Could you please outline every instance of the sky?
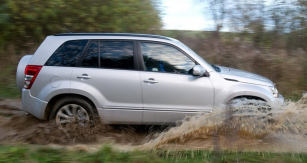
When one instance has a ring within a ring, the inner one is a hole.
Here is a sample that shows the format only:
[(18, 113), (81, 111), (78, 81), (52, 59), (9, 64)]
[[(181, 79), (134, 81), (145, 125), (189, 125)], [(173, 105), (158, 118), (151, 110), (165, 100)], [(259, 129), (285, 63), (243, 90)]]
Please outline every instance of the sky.
[[(200, 0), (161, 0), (162, 12), (163, 29), (187, 30), (205, 30), (209, 31), (211, 30), (215, 30), (215, 25), (207, 3), (199, 3)], [(265, 0), (265, 5), (269, 5), (269, 4), (273, 3), (274, 0)], [(226, 25), (222, 29), (222, 31), (229, 31), (229, 29)]]
[(188, 30), (213, 30), (214, 28), (214, 24), (211, 17), (210, 13), (206, 12), (205, 13), (206, 7), (202, 4), (197, 3), (197, 0), (161, 0), (162, 4), (162, 13), (163, 29), (167, 29)]

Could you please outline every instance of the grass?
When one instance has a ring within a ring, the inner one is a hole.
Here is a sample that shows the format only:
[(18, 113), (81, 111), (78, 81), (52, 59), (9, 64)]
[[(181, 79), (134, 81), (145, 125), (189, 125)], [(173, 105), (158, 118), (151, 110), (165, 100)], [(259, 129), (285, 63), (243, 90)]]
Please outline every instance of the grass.
[(162, 162), (163, 159), (148, 152), (140, 151), (122, 152), (118, 152), (109, 146), (105, 146), (100, 150), (98, 152), (92, 153), (85, 152), (84, 150), (74, 151), (70, 151), (66, 149), (57, 149), (45, 147), (41, 147), (26, 145), (28, 146), (0, 146), (0, 162), (10, 162), (14, 163), (21, 162), (40, 162), (44, 163), (44, 162), (48, 163), (71, 162), (120, 162), (126, 163), (133, 162)]
[[(0, 51), (0, 70), (1, 68), (0, 77), (0, 83), (1, 81), (0, 90), (0, 98), (19, 98), (22, 96), (21, 95), (18, 90), (16, 83), (16, 72), (18, 64), (19, 61), (22, 56), (23, 55), (16, 55), (14, 52), (10, 51), (6, 52), (11, 55), (3, 55), (7, 53)], [(11, 52), (12, 54), (9, 53)]]
[(12, 83), (14, 82), (10, 83), (6, 84), (8, 85), (4, 85), (0, 86), (0, 98), (21, 98), (21, 94), (18, 90), (17, 85), (16, 87), (16, 83)]
[(110, 146), (104, 145), (99, 151), (92, 153), (87, 152), (83, 150), (69, 150), (65, 148), (55, 149), (56, 148), (28, 145), (0, 145), (0, 162), (10, 162), (14, 163), (23, 162), (46, 162), (50, 163), (55, 162), (57, 163), (62, 162), (102, 162), (106, 163), (110, 162), (135, 163), (147, 163), (152, 162), (156, 163), (173, 162), (179, 163), (188, 162), (192, 163), (195, 162), (219, 162), (223, 163), (240, 162), (249, 162), (258, 163), (263, 162), (290, 163), (307, 162), (307, 154), (301, 153), (302, 154), (280, 153), (256, 152), (237, 152), (225, 151), (221, 152), (203, 151), (168, 151), (164, 150), (146, 151), (135, 150), (126, 152), (118, 151)]

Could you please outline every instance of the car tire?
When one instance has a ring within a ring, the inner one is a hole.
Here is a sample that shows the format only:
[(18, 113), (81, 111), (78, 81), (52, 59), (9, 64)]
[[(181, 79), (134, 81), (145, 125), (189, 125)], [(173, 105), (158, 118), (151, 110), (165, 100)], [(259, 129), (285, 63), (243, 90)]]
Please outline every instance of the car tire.
[(236, 126), (237, 126), (237, 130), (239, 131), (240, 135), (251, 137), (262, 138), (274, 130), (274, 126), (276, 122), (273, 118), (271, 111), (271, 108), (266, 101), (260, 100), (251, 99), (243, 98), (238, 98), (230, 101), (227, 106), (228, 110), (228, 120)]
[(82, 98), (76, 97), (64, 97), (59, 100), (53, 105), (52, 110), (49, 117), (49, 120), (54, 120), (58, 124), (65, 124), (73, 122), (77, 122), (82, 125), (86, 125), (88, 123), (98, 119), (97, 112), (95, 112), (94, 108), (88, 100)]

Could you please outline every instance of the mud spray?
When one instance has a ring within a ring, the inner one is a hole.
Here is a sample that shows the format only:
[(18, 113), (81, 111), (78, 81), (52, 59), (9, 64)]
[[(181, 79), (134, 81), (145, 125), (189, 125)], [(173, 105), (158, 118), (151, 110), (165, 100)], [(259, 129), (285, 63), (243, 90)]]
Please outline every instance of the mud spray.
[[(292, 102), (287, 102), (285, 106), (273, 109), (267, 112), (258, 111), (254, 112), (249, 111), (254, 108), (252, 107), (239, 113), (235, 113), (220, 109), (215, 110), (210, 114), (202, 114), (186, 119), (178, 126), (171, 128), (167, 131), (160, 133), (158, 137), (142, 145), (142, 148), (148, 149), (165, 148), (178, 150), (179, 149), (199, 149), (222, 150), (231, 149), (229, 150), (250, 151), (264, 151), (287, 152), (294, 152), (307, 151), (306, 135), (307, 131), (307, 96), (305, 96), (296, 103)], [(256, 105), (254, 109), (257, 110)]]
[(289, 152), (307, 152), (307, 96), (305, 96), (297, 102), (287, 102), (285, 106), (273, 109), (268, 112), (260, 111), (249, 111), (258, 109), (250, 108), (245, 111), (231, 111), (223, 109), (215, 109), (211, 114), (199, 114), (195, 116), (187, 118), (175, 126), (164, 128), (160, 126), (111, 126), (100, 124), (91, 125), (84, 127), (77, 124), (72, 124), (64, 126), (58, 126), (53, 123), (42, 122), (31, 116), (14, 116), (11, 118), (0, 118), (0, 143), (20, 143), (43, 144), (77, 145), (84, 144), (88, 147), (100, 145), (104, 143), (112, 143), (121, 148), (131, 149), (135, 148), (148, 149), (150, 150), (159, 148), (177, 150), (196, 149), (221, 150), (254, 151)]

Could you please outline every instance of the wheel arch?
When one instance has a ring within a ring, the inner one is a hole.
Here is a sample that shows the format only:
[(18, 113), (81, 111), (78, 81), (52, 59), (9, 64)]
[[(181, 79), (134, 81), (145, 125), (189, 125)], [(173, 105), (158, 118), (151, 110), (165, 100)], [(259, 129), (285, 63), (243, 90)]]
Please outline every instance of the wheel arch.
[(219, 104), (226, 105), (230, 101), (234, 99), (239, 98), (255, 99), (264, 101), (270, 104), (271, 104), (274, 97), (269, 88), (270, 87), (259, 85), (257, 85), (245, 83), (234, 83), (231, 85), (229, 85), (225, 87), (220, 91), (217, 93), (216, 98), (216, 102), (217, 106)]
[(228, 103), (233, 100), (235, 99), (244, 98), (245, 98), (249, 100), (259, 100), (267, 102), (265, 99), (257, 96), (247, 95), (241, 95), (239, 96), (233, 97), (232, 99), (228, 100), (228, 102), (226, 103)]
[(88, 97), (78, 94), (74, 94), (68, 93), (70, 94), (59, 94), (51, 98), (48, 103), (45, 111), (44, 118), (45, 120), (49, 120), (50, 113), (52, 112), (52, 109), (57, 100), (64, 98), (65, 97), (71, 97), (80, 98), (88, 102), (92, 107), (96, 115), (97, 114), (98, 116), (98, 111), (93, 101), (88, 98)]

